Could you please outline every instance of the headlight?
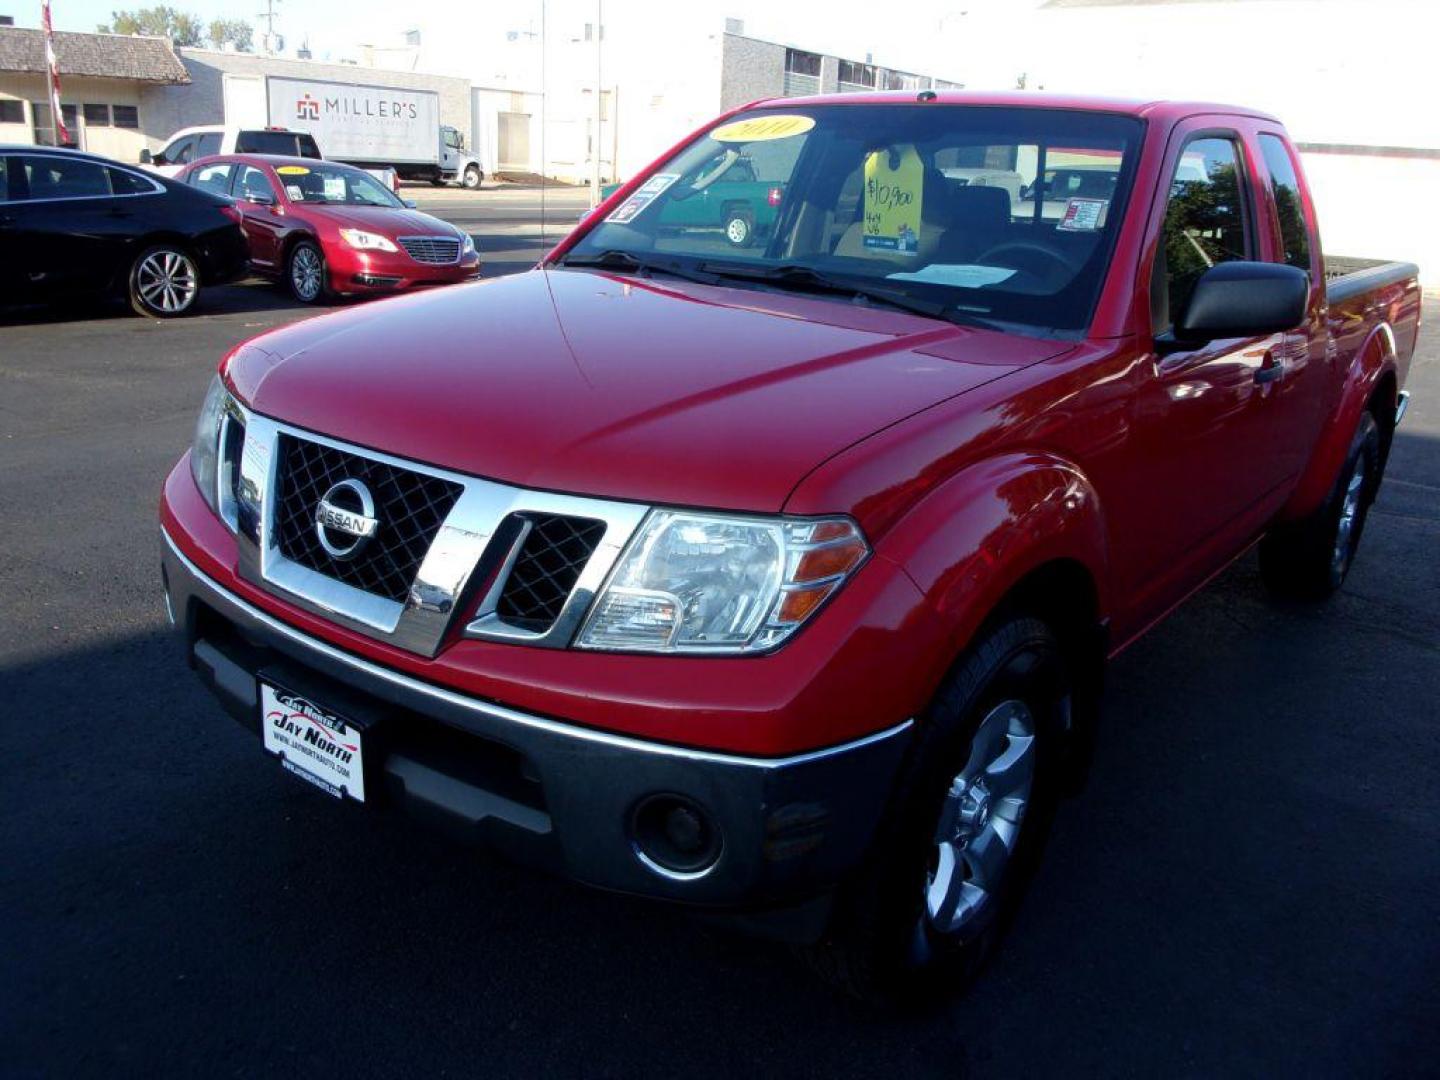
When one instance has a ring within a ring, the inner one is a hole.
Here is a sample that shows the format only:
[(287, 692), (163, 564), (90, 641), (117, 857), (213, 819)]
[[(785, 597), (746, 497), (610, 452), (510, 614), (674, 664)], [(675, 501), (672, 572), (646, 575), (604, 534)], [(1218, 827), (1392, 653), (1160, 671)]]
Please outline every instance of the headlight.
[(393, 253), (398, 251), (397, 247), (391, 240), (384, 236), (356, 229), (340, 229), (340, 236), (352, 247), (364, 250), (376, 250)]
[(218, 513), (219, 443), (229, 395), (218, 373), (212, 380), (196, 423), (191, 456), (192, 475), (210, 507)]
[(468, 233), (464, 235), (462, 243), (462, 257), (476, 253), (476, 245), (473, 236)]
[(242, 496), (239, 481), (239, 461), (246, 431), (246, 412), (226, 389), (219, 375), (213, 378), (197, 420), (191, 455), (192, 476), (210, 508), (233, 530), (238, 527), (241, 511), (252, 508)]
[(772, 649), (792, 635), (859, 566), (870, 550), (854, 523), (842, 518), (803, 521), (700, 515), (676, 511), (653, 511), (633, 538), (594, 603), (576, 642), (578, 647), (611, 650), (704, 653), (746, 653)]

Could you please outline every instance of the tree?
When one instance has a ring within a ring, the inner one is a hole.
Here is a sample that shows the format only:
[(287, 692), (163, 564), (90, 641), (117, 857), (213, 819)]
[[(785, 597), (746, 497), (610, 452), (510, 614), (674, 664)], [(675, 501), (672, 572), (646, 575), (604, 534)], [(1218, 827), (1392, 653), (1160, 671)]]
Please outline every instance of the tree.
[(216, 18), (209, 24), (208, 38), (217, 50), (228, 44), (237, 52), (249, 52), (253, 50), (253, 29), (249, 23), (241, 19), (232, 19)]
[(110, 24), (97, 27), (98, 32), (125, 35), (141, 35), (169, 37), (176, 46), (196, 46), (202, 42), (201, 24), (196, 16), (165, 5), (158, 5), (133, 11), (112, 11), (112, 19)]

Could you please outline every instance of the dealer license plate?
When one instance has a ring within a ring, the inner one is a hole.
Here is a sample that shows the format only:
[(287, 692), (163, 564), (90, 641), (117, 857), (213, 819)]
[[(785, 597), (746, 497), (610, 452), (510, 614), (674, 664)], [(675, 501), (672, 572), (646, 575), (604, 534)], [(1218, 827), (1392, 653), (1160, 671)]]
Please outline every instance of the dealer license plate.
[(361, 733), (359, 729), (334, 713), (298, 694), (262, 682), (260, 686), (263, 741), (266, 750), (279, 756), (285, 768), (337, 798), (348, 796), (361, 802), (365, 800)]

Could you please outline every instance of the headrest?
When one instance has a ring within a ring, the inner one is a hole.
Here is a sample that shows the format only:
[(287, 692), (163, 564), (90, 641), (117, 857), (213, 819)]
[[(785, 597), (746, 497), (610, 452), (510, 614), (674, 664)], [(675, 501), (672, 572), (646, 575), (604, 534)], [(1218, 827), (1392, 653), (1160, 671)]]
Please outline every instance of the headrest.
[(1001, 187), (979, 186), (966, 185), (953, 190), (951, 198), (953, 224), (968, 227), (1001, 227), (1009, 224), (1011, 212), (1011, 202), (1009, 192)]

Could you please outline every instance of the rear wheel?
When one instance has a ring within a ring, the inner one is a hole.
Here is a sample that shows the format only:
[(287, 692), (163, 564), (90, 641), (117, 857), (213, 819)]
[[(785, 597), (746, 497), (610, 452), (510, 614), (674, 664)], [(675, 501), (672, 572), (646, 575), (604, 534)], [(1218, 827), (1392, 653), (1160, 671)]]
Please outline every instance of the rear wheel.
[(200, 274), (194, 261), (185, 250), (174, 244), (158, 244), (143, 250), (132, 265), (128, 281), (128, 294), (133, 309), (143, 315), (154, 318), (170, 318), (185, 315), (193, 309), (200, 291)]
[(725, 239), (734, 247), (746, 247), (751, 243), (754, 233), (754, 222), (753, 215), (746, 209), (736, 208), (727, 212), (724, 227)]
[(483, 179), (483, 174), (477, 165), (471, 164), (465, 168), (462, 177), (462, 182), (465, 189), (472, 190), (478, 190), (481, 186)]
[(1271, 592), (1284, 600), (1323, 601), (1341, 587), (1353, 563), (1368, 514), (1379, 485), (1382, 469), (1380, 434), (1375, 418), (1367, 411), (1362, 418), (1333, 491), (1325, 503), (1308, 518), (1276, 527), (1262, 539), (1259, 551), (1262, 580)]
[(812, 967), (830, 983), (863, 1000), (889, 1004), (954, 993), (972, 979), (1013, 913), (1047, 832), (1058, 790), (1060, 746), (1069, 717), (1070, 687), (1058, 641), (1043, 621), (1020, 616), (999, 624), (970, 650), (947, 679), (925, 717), (891, 807), (860, 873), (838, 898), (833, 922), (823, 941), (802, 951)]
[(321, 302), (327, 295), (325, 262), (321, 249), (312, 241), (302, 240), (292, 248), (287, 264), (287, 281), (292, 294), (300, 303), (313, 304)]

